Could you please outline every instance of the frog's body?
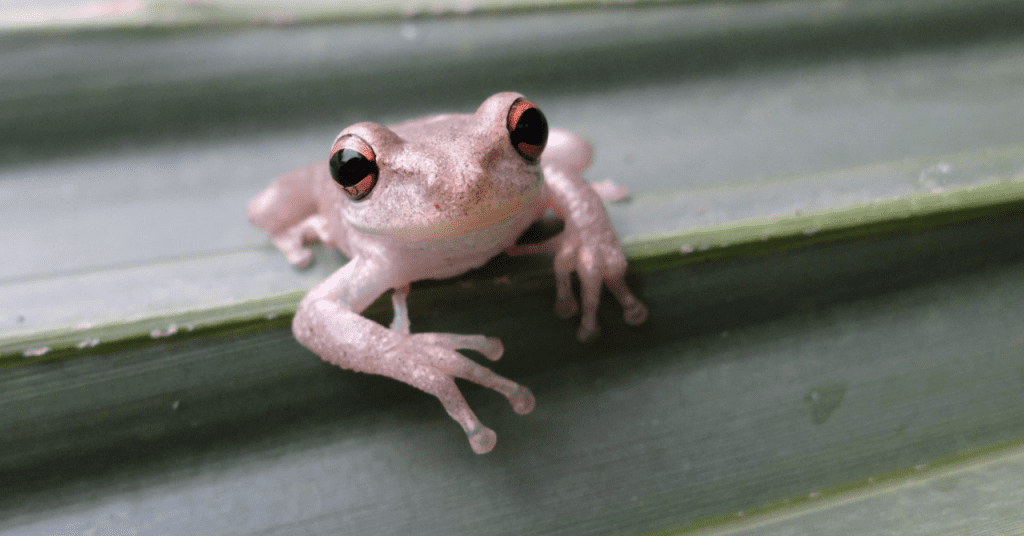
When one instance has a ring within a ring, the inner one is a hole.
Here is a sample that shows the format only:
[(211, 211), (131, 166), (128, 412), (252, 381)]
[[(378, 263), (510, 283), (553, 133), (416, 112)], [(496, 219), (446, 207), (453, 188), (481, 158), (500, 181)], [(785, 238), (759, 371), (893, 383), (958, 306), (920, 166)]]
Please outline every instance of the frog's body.
[[(502, 392), (521, 415), (533, 410), (534, 400), (528, 389), (499, 376), (457, 352), (458, 348), (477, 350), (493, 361), (502, 356), (501, 342), (491, 337), (442, 334), (410, 334), (405, 303), (411, 281), (450, 278), (482, 265), (504, 250), (512, 254), (554, 252), (557, 287), (556, 312), (567, 318), (579, 309), (571, 292), (571, 271), (580, 276), (583, 307), (580, 340), (597, 335), (596, 310), (603, 281), (624, 306), (626, 322), (640, 324), (648, 313), (622, 281), (627, 265), (599, 197), (580, 176), (590, 161), (590, 145), (569, 132), (548, 128), (542, 113), (516, 93), (499, 93), (486, 100), (475, 113), (434, 116), (389, 127), (362, 122), (344, 129), (332, 147), (330, 163), (311, 164), (278, 178), (248, 205), (250, 221), (267, 231), (292, 263), (304, 267), (312, 258), (302, 243), (317, 240), (344, 253), (350, 262), (310, 291), (300, 304), (292, 327), (297, 339), (327, 361), (344, 368), (393, 377), (439, 397), (449, 414), (464, 427), (474, 451), (484, 454), (493, 448), (496, 436), (475, 418), (452, 379), (457, 376)], [(516, 238), (550, 208), (566, 221), (564, 231), (545, 243), (529, 246), (515, 246)], [(394, 289), (395, 320), (388, 329), (361, 316), (361, 312), (388, 289)]]

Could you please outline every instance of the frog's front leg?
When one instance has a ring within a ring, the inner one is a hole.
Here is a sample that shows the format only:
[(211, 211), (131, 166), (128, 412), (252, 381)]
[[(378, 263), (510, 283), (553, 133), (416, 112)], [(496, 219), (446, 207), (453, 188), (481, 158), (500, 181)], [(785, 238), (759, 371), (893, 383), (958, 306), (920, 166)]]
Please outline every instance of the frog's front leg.
[(619, 241), (610, 223), (600, 196), (582, 177), (583, 171), (589, 166), (591, 154), (589, 144), (574, 134), (563, 130), (551, 129), (547, 146), (541, 159), (549, 205), (565, 222), (565, 229), (553, 238), (539, 244), (512, 247), (509, 254), (554, 253), (554, 271), (556, 279), (556, 313), (563, 318), (574, 316), (580, 308), (572, 294), (571, 272), (577, 272), (580, 282), (582, 307), (581, 324), (576, 337), (582, 341), (592, 339), (600, 332), (596, 319), (602, 284), (606, 284), (623, 307), (625, 323), (636, 325), (644, 322), (648, 314), (647, 309), (630, 290), (624, 280), (627, 264)]
[[(533, 395), (528, 389), (496, 374), (459, 353), (459, 349), (470, 349), (481, 353), (491, 360), (497, 360), (504, 351), (499, 340), (486, 337), (436, 333), (410, 334), (401, 330), (388, 329), (359, 315), (369, 304), (394, 284), (389, 276), (387, 262), (375, 259), (357, 256), (329, 278), (310, 291), (300, 304), (293, 322), (293, 331), (298, 340), (325, 360), (340, 367), (361, 372), (387, 376), (407, 383), (437, 397), (451, 417), (463, 427), (474, 451), (481, 454), (490, 451), (496, 442), (496, 433), (481, 424), (468, 405), (455, 383), (454, 378), (462, 378), (492, 389), (504, 395), (518, 414), (530, 413), (535, 404)], [(404, 307), (404, 292), (395, 300)], [(398, 285), (400, 293), (404, 286)]]

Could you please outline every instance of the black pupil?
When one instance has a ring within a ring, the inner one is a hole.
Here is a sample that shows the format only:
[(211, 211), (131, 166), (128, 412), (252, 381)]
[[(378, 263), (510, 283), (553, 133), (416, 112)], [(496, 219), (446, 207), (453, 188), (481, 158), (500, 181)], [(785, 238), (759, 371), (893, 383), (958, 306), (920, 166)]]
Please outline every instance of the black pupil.
[(360, 182), (367, 176), (375, 172), (376, 165), (359, 152), (352, 149), (346, 148), (335, 153), (330, 160), (330, 168), (333, 179), (344, 187), (351, 187), (356, 185)]
[(513, 145), (517, 146), (522, 143), (534, 146), (545, 146), (548, 135), (548, 125), (546, 119), (539, 109), (531, 107), (524, 111), (519, 117), (514, 129), (511, 133), (511, 141)]

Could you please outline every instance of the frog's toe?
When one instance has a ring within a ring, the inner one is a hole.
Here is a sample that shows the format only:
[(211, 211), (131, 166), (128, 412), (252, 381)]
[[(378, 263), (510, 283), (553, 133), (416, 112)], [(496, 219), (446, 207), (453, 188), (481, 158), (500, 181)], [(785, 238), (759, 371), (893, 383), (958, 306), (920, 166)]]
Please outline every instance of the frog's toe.
[(536, 404), (535, 397), (529, 389), (523, 386), (518, 386), (518, 389), (508, 398), (514, 411), (520, 415), (525, 415), (529, 413), (534, 409)]
[(425, 333), (413, 335), (413, 337), (427, 344), (439, 346), (453, 351), (463, 349), (473, 350), (482, 354), (491, 361), (497, 361), (503, 354), (503, 345), (500, 339), (493, 337), (487, 337), (480, 335), (466, 335), (439, 333)]
[(622, 277), (616, 277), (606, 281), (609, 288), (623, 307), (623, 317), (625, 322), (630, 325), (638, 325), (643, 323), (647, 319), (648, 313), (647, 309), (643, 304), (629, 289)]
[(484, 355), (488, 360), (497, 361), (503, 355), (504, 349), (501, 340), (495, 337), (487, 337), (479, 335), (474, 336), (454, 335), (448, 335), (453, 339), (450, 348), (454, 350), (461, 349), (467, 349), (476, 351)]
[(555, 305), (554, 309), (557, 316), (564, 320), (573, 317), (580, 309), (572, 291), (571, 272), (570, 267), (556, 264), (555, 271), (556, 294)]
[(485, 454), (491, 451), (496, 444), (496, 433), (492, 430), (481, 425), (467, 434), (471, 447), (476, 454)]
[(289, 262), (298, 268), (304, 268), (310, 264), (313, 256), (311, 251), (305, 248), (301, 248), (298, 250), (294, 250), (287, 253), (286, 255)]
[(639, 325), (646, 321), (648, 314), (647, 308), (641, 303), (638, 301), (624, 308), (623, 318), (625, 322), (630, 325)]
[(503, 354), (504, 350), (502, 341), (495, 337), (487, 337), (483, 345), (477, 350), (481, 353), (488, 359), (492, 361), (497, 361)]
[(302, 268), (310, 264), (312, 257), (312, 252), (307, 248), (303, 246), (301, 241), (295, 233), (291, 231), (272, 236), (272, 242), (283, 252), (290, 263), (297, 267)]
[(584, 317), (577, 332), (577, 339), (581, 342), (590, 342), (597, 338), (600, 332), (600, 328), (595, 319), (586, 317)]

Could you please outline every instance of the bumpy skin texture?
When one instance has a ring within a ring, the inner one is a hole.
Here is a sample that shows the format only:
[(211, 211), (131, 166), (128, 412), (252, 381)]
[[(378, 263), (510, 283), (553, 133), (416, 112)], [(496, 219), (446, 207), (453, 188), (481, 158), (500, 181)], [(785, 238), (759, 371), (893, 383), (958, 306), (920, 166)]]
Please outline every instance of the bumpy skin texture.
[[(504, 250), (511, 254), (553, 253), (557, 291), (555, 311), (565, 319), (581, 311), (580, 341), (597, 336), (596, 312), (603, 282), (623, 306), (625, 322), (640, 325), (647, 317), (646, 307), (629, 291), (623, 279), (627, 265), (599, 195), (581, 178), (592, 157), (588, 143), (568, 131), (552, 129), (539, 163), (520, 155), (510, 142), (508, 120), (510, 107), (523, 96), (506, 91), (489, 97), (475, 113), (434, 116), (387, 127), (373, 123), (358, 123), (343, 130), (335, 144), (356, 137), (371, 146), (379, 171), (376, 184), (367, 197), (354, 202), (331, 176), (326, 159), (277, 178), (249, 204), (248, 215), (253, 224), (268, 232), (290, 262), (302, 268), (312, 259), (304, 244), (317, 241), (340, 250), (351, 260), (309, 292), (299, 305), (292, 327), (297, 340), (327, 361), (346, 369), (392, 377), (438, 397), (451, 417), (463, 427), (475, 452), (483, 454), (495, 447), (496, 434), (478, 421), (453, 381), (462, 378), (502, 393), (519, 415), (529, 413), (536, 405), (532, 393), (525, 387), (500, 376), (457, 352), (469, 348), (495, 361), (504, 353), (500, 340), (483, 336), (434, 333), (411, 334), (406, 306), (411, 281), (448, 278), (480, 266)], [(542, 244), (515, 246), (516, 238), (550, 208), (565, 221), (564, 231)], [(394, 320), (388, 329), (361, 316), (361, 312), (388, 289), (393, 289)], [(572, 294), (571, 273), (575, 271), (580, 279), (582, 310)]]

